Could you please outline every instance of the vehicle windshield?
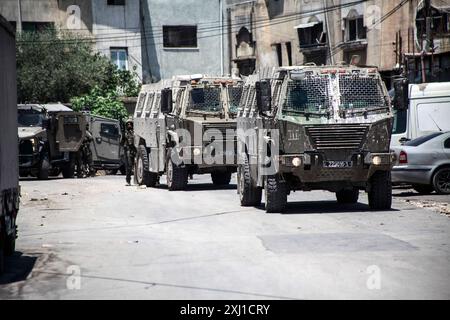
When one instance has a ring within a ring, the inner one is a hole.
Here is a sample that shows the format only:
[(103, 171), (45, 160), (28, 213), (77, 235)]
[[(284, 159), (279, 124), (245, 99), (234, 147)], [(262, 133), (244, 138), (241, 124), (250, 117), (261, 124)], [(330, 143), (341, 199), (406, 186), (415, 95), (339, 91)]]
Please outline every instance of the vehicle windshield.
[(367, 76), (350, 74), (330, 75), (325, 75), (308, 75), (301, 79), (289, 80), (287, 87), (286, 96), (283, 108), (283, 112), (309, 113), (322, 115), (329, 111), (333, 97), (333, 93), (332, 86), (339, 86), (340, 109), (358, 111), (358, 109), (364, 110), (388, 108), (384, 95), (381, 80), (378, 76)]
[(431, 140), (432, 139), (437, 137), (443, 134), (443, 132), (437, 132), (432, 134), (431, 134), (417, 138), (413, 140), (409, 141), (404, 144), (406, 146), (411, 146), (416, 147), (421, 145)]
[(328, 111), (330, 105), (329, 92), (329, 82), (327, 78), (323, 77), (307, 77), (303, 80), (290, 80), (287, 85), (286, 97), (283, 106), (283, 112), (287, 113), (291, 112), (298, 113), (324, 113)]
[(18, 110), (18, 125), (22, 127), (35, 127), (42, 126), (43, 119), (44, 117), (42, 113), (35, 110), (29, 109), (31, 110)]
[(221, 87), (208, 87), (206, 88), (193, 88), (190, 93), (190, 103), (187, 111), (206, 112), (212, 112), (214, 113), (222, 111), (221, 92)]
[(229, 112), (232, 113), (237, 113), (238, 111), (239, 106), (241, 97), (242, 96), (243, 88), (242, 86), (230, 86), (229, 88), (228, 86), (229, 100)]
[(375, 76), (367, 76), (347, 74), (339, 75), (339, 85), (341, 97), (341, 109), (368, 109), (388, 107), (384, 98), (384, 95), (380, 78)]

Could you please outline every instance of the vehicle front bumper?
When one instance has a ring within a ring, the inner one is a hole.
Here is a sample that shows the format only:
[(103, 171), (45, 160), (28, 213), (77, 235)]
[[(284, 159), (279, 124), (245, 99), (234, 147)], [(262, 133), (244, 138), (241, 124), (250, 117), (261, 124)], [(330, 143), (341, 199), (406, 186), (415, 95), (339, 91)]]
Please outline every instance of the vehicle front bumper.
[(430, 184), (433, 170), (433, 167), (429, 166), (406, 165), (402, 166), (394, 166), (392, 170), (392, 182), (396, 183), (425, 184)]
[[(351, 159), (343, 160), (347, 162), (351, 162), (351, 167), (331, 168), (325, 166), (325, 163), (331, 159), (325, 159), (324, 154), (316, 153), (309, 154), (285, 155), (279, 156), (279, 167), (278, 171), (282, 173), (290, 173), (299, 178), (304, 183), (329, 182), (347, 181), (350, 182), (365, 182), (377, 171), (391, 171), (395, 160), (395, 153), (357, 153), (352, 155)], [(339, 162), (340, 160), (335, 160)]]
[(226, 148), (227, 142), (224, 142), (222, 150), (218, 149), (214, 151), (211, 150), (211, 146), (193, 146), (183, 147), (178, 150), (179, 159), (181, 159), (184, 164), (189, 165), (196, 165), (200, 168), (205, 167), (237, 167), (236, 141), (228, 141), (228, 145), (233, 146), (232, 148)]

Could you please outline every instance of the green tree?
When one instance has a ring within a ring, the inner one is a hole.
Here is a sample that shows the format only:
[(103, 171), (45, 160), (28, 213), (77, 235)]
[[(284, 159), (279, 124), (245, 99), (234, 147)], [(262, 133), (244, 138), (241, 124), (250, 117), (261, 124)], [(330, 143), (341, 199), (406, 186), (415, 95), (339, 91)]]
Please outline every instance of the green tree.
[(89, 39), (69, 32), (61, 32), (54, 29), (50, 29), (40, 32), (24, 32), (18, 35), (17, 46), (18, 101), (23, 102), (46, 103), (51, 102), (67, 102), (73, 97), (88, 93), (95, 86), (104, 87), (108, 85), (109, 77), (113, 69), (109, 60), (101, 55), (93, 52), (92, 45)]
[(119, 100), (119, 96), (137, 96), (141, 86), (135, 71), (120, 70), (104, 56), (94, 52), (91, 39), (69, 32), (64, 32), (50, 29), (42, 32), (24, 32), (18, 35), (17, 48), (18, 94), (19, 102), (41, 103), (56, 102), (71, 102), (75, 111), (87, 110), (95, 114), (118, 119), (126, 117), (127, 113), (123, 105)]

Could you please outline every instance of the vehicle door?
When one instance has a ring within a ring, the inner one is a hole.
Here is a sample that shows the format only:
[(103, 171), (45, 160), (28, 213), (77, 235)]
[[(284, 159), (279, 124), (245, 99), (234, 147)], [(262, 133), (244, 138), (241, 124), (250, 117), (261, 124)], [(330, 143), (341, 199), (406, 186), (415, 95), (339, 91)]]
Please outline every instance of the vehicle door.
[(448, 133), (445, 138), (444, 141), (443, 145), (443, 149), (444, 153), (449, 160), (450, 160), (450, 133)]
[(120, 165), (120, 147), (121, 135), (119, 121), (117, 120), (91, 116), (90, 130), (93, 138), (91, 145), (93, 160), (95, 165), (116, 164)]

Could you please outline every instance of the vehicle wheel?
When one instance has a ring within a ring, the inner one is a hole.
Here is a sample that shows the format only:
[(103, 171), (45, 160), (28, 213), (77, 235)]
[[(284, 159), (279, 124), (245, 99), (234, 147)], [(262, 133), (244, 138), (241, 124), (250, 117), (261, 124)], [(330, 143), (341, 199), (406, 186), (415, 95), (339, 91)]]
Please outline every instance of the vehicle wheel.
[(211, 177), (214, 185), (229, 185), (231, 180), (231, 172), (227, 172), (229, 171), (225, 172), (215, 172), (211, 173)]
[(434, 188), (438, 194), (450, 194), (450, 167), (440, 168), (434, 175), (433, 178), (433, 184)]
[(19, 170), (19, 177), (24, 178), (29, 176), (29, 172), (23, 170)]
[(60, 172), (61, 174), (61, 169), (57, 167), (58, 168), (53, 168), (49, 170), (49, 175), (52, 176), (57, 176), (55, 177), (59, 176)]
[(248, 206), (259, 206), (261, 203), (262, 189), (254, 186), (251, 177), (250, 168), (247, 156), (245, 156), (243, 160), (243, 164), (239, 164), (238, 169), (238, 191), (240, 198), (241, 206), (247, 207)]
[(420, 194), (429, 194), (433, 192), (434, 190), (434, 189), (432, 185), (413, 185), (413, 189)]
[(49, 174), (50, 164), (48, 159), (45, 155), (41, 161), (40, 162), (37, 177), (40, 180), (48, 180)]
[(145, 146), (142, 145), (138, 147), (137, 153), (135, 175), (136, 182), (140, 185), (144, 185), (148, 187), (155, 187), (158, 181), (158, 175), (155, 173), (149, 172), (149, 162), (148, 157), (147, 150)]
[(391, 208), (392, 204), (392, 192), (391, 173), (384, 171), (378, 171), (371, 177), (370, 182), (370, 189), (368, 194), (369, 202), (369, 207), (373, 210), (387, 210)]
[(124, 165), (122, 165), (119, 169), (121, 175), (126, 175), (126, 169)]
[(75, 163), (74, 159), (72, 155), (70, 155), (70, 159), (68, 163), (62, 167), (62, 171), (63, 177), (67, 179), (70, 178), (74, 178), (75, 172)]
[(266, 176), (265, 187), (265, 197), (266, 213), (283, 213), (287, 204), (287, 186), (286, 184), (279, 175)]
[(169, 191), (185, 190), (188, 182), (188, 175), (187, 168), (176, 165), (172, 160), (170, 156), (172, 150), (169, 150), (169, 155), (167, 159), (167, 183)]
[(359, 196), (359, 190), (355, 188), (351, 190), (342, 190), (337, 192), (336, 194), (337, 202), (341, 204), (354, 204), (358, 202)]

